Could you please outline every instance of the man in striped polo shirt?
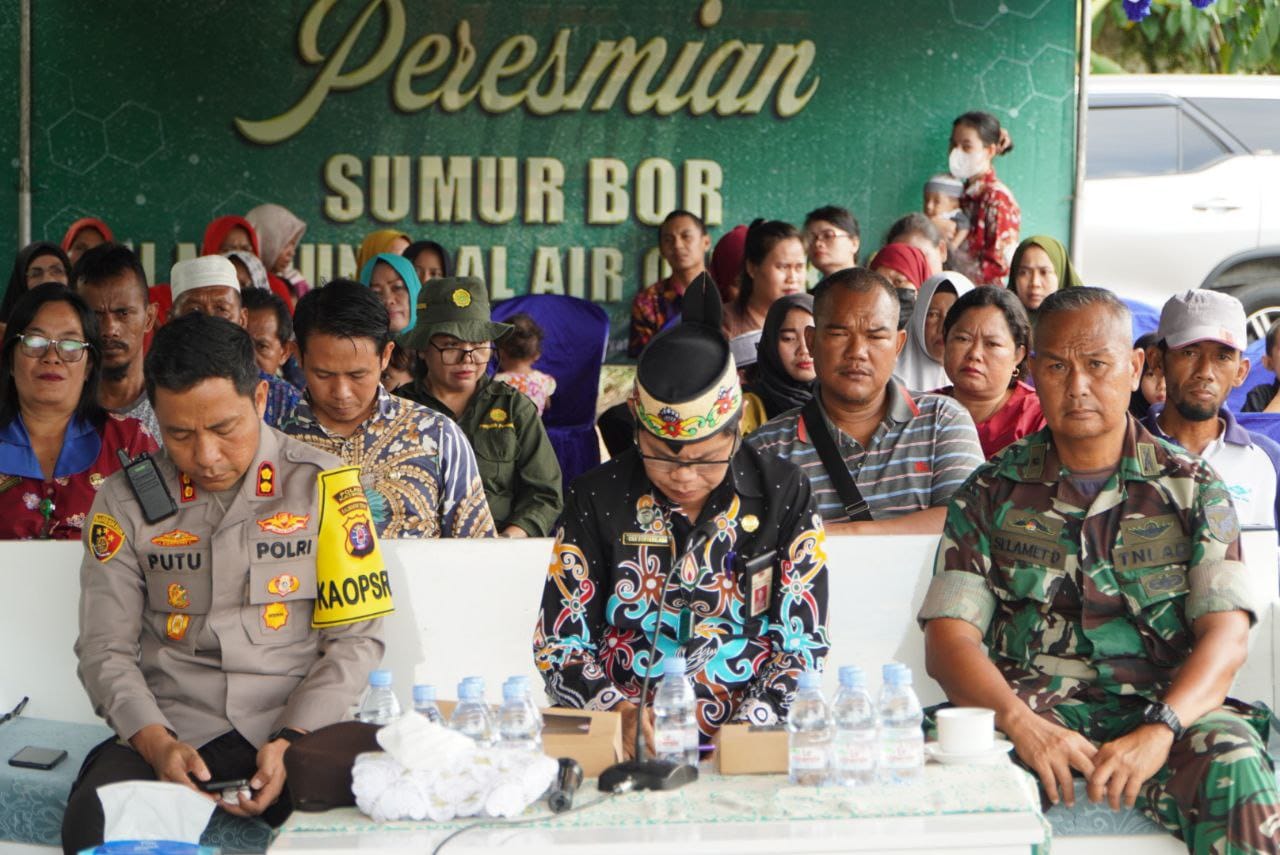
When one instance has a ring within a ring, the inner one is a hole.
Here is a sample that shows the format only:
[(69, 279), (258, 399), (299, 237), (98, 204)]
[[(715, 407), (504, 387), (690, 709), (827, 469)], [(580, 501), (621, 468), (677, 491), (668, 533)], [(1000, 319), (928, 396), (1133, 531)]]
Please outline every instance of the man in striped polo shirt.
[(822, 460), (801, 408), (779, 415), (751, 435), (746, 441), (762, 453), (772, 453), (797, 465), (809, 478), (819, 511), (829, 532), (844, 534), (891, 534), (940, 533), (948, 500), (984, 458), (971, 417), (965, 408), (949, 397), (911, 394), (891, 378), (907, 334), (898, 328), (899, 302), (891, 284), (878, 274), (855, 267), (828, 276), (815, 290), (815, 325), (805, 331), (818, 379), (814, 417), (819, 415), (866, 508), (862, 511), (845, 501)]

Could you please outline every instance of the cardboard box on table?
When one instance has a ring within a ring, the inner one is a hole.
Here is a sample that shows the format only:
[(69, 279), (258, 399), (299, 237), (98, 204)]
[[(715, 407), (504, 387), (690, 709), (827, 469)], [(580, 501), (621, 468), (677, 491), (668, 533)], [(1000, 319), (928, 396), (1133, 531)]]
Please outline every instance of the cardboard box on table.
[(715, 755), (718, 774), (726, 775), (755, 774), (785, 774), (788, 770), (788, 732), (783, 728), (769, 729), (757, 728), (745, 723), (724, 725), (712, 739), (716, 749)]
[[(544, 718), (543, 753), (555, 758), (566, 757), (574, 759), (582, 766), (584, 777), (598, 777), (600, 772), (622, 759), (622, 738), (621, 717), (619, 713), (592, 711), (555, 707), (542, 708)], [(451, 715), (457, 701), (438, 701), (439, 708), (447, 720)], [(497, 708), (492, 709), (496, 723)]]

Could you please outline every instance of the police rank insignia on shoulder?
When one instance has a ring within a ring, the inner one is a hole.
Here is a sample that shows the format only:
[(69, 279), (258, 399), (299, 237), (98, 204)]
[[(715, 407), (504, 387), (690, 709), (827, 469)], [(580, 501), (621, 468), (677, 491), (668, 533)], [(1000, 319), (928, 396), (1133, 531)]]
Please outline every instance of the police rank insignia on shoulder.
[(1231, 505), (1206, 506), (1205, 511), (1206, 524), (1211, 535), (1220, 542), (1227, 544), (1234, 542), (1239, 536), (1240, 531), (1237, 514)]
[(191, 478), (184, 472), (179, 474), (180, 498), (180, 503), (189, 503), (195, 500), (196, 496), (196, 492), (194, 484)]
[(503, 422), (507, 421), (508, 415), (505, 410), (496, 407), (491, 409), (488, 415), (490, 420), (494, 422)]
[(261, 497), (271, 497), (275, 495), (275, 473), (273, 464), (268, 461), (264, 461), (260, 465), (257, 471), (256, 496)]
[(105, 563), (111, 559), (120, 549), (124, 545), (125, 539), (122, 529), (114, 517), (104, 513), (96, 513), (91, 521), (89, 542), (92, 553), (99, 562)]
[(297, 577), (290, 574), (281, 574), (269, 580), (267, 588), (269, 593), (283, 597), (288, 595), (299, 589), (300, 585), (300, 581)]

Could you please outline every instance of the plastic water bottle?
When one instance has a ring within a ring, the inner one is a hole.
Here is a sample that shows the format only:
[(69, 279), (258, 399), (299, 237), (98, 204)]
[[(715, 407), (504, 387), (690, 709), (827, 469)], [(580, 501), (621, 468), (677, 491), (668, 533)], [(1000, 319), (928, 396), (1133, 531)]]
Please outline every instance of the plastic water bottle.
[(466, 678), (459, 684), (458, 691), (459, 701), (453, 712), (449, 725), (453, 729), (471, 738), (481, 747), (489, 747), (493, 741), (493, 724), (489, 709), (483, 700), (483, 681), (476, 678)]
[(665, 660), (662, 680), (653, 700), (654, 718), (654, 753), (657, 759), (682, 764), (697, 765), (699, 757), (699, 732), (696, 721), (696, 696), (692, 685), (686, 675), (687, 660), (682, 656), (671, 655)]
[(530, 680), (527, 676), (521, 675), (516, 675), (508, 678), (507, 684), (518, 684), (522, 687), (526, 704), (536, 719), (539, 726), (540, 732), (543, 725), (543, 716), (541, 710), (533, 699), (530, 684)]
[(876, 708), (866, 688), (865, 677), (861, 669), (855, 666), (844, 666), (839, 669), (840, 688), (833, 701), (831, 712), (835, 730), (832, 763), (834, 781), (847, 786), (874, 783), (878, 751)]
[(443, 724), (443, 717), (436, 703), (437, 695), (435, 687), (431, 685), (420, 684), (413, 686), (412, 693), (414, 710), (425, 717), (433, 723)]
[(882, 782), (896, 784), (916, 781), (922, 776), (924, 764), (924, 744), (921, 706), (912, 686), (912, 675), (909, 668), (900, 666), (886, 673), (886, 683), (882, 692), (878, 711), (880, 720), (879, 778)]
[(356, 720), (380, 726), (389, 724), (401, 716), (401, 707), (392, 689), (392, 672), (388, 670), (376, 670), (370, 673), (368, 690), (356, 715)]
[(821, 692), (821, 673), (807, 670), (799, 676), (797, 693), (789, 711), (787, 725), (789, 733), (789, 778), (792, 785), (819, 786), (828, 782), (832, 744), (832, 728), (827, 706)]
[(509, 680), (503, 687), (504, 702), (499, 711), (498, 718), (499, 747), (513, 751), (534, 752), (541, 750), (541, 724), (529, 701), (527, 681)]

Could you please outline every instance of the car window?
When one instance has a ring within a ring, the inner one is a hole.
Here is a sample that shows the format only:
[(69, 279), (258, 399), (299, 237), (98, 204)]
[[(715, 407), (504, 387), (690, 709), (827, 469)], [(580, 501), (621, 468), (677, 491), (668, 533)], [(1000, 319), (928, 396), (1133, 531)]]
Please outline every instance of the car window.
[(1099, 107), (1089, 109), (1087, 132), (1087, 178), (1111, 178), (1169, 174), (1178, 171), (1178, 109), (1172, 105), (1146, 107)]
[(1269, 151), (1280, 154), (1280, 99), (1212, 98), (1188, 99), (1197, 107), (1223, 126), (1254, 152)]
[(1196, 121), (1184, 113), (1180, 113), (1181, 149), (1181, 171), (1186, 172), (1197, 170), (1207, 166), (1227, 155), (1225, 147)]

